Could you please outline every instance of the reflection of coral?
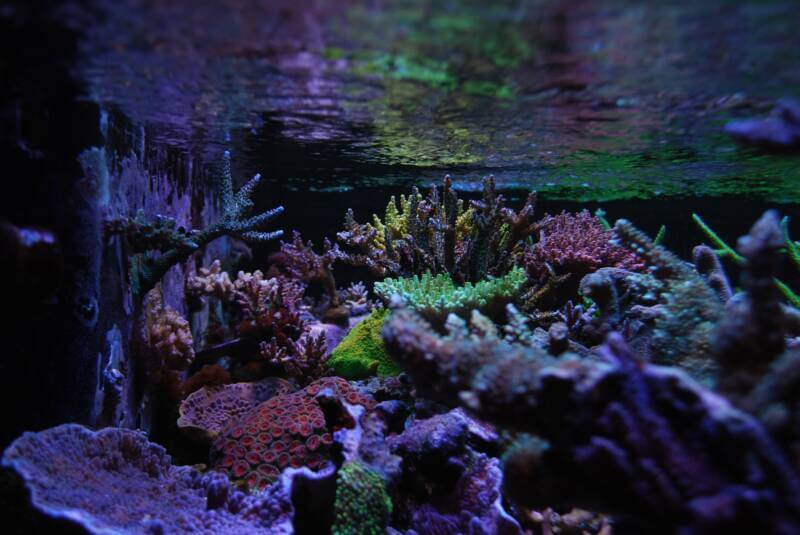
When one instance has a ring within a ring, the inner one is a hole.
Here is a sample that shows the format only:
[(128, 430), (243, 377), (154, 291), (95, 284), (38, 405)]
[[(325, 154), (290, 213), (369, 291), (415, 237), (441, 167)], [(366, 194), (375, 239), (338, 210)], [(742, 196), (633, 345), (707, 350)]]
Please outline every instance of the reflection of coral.
[(331, 531), (333, 535), (381, 535), (385, 533), (392, 511), (392, 503), (385, 489), (385, 484), (380, 475), (366, 467), (356, 460), (344, 465), (339, 471), (337, 477), (335, 512), (336, 517)]
[(226, 472), (232, 479), (244, 482), (249, 489), (263, 489), (276, 479), (284, 468), (304, 466), (316, 470), (322, 468), (330, 459), (333, 434), (337, 424), (330, 428), (323, 408), (316, 396), (330, 391), (336, 399), (352, 404), (357, 404), (372, 407), (373, 401), (363, 396), (343, 379), (333, 377), (318, 380), (302, 390), (294, 393), (276, 396), (259, 405), (241, 419), (232, 421), (213, 442), (214, 466)]
[(521, 268), (514, 268), (504, 276), (481, 281), (474, 284), (468, 282), (462, 286), (457, 286), (448, 274), (444, 273), (434, 276), (426, 273), (419, 277), (415, 276), (407, 279), (389, 279), (375, 283), (375, 293), (388, 303), (397, 294), (403, 303), (412, 308), (437, 325), (442, 325), (446, 318), (451, 313), (467, 318), (474, 309), (495, 317), (503, 313), (505, 305), (513, 300), (526, 281), (525, 271)]
[(289, 472), (281, 479), (281, 483), (258, 496), (246, 496), (233, 489), (225, 477), (218, 473), (200, 474), (192, 468), (173, 466), (163, 447), (148, 442), (144, 433), (118, 428), (108, 428), (95, 432), (73, 423), (35, 433), (26, 433), (12, 444), (3, 455), (3, 465), (16, 471), (30, 490), (33, 506), (46, 515), (90, 533), (240, 533), (245, 534), (291, 532), (295, 509), (292, 499), (293, 486), (315, 476), (306, 472)]
[[(254, 205), (251, 198), (260, 180), (260, 175), (256, 175), (234, 194), (230, 162), (230, 153), (226, 151), (223, 158), (221, 183), (222, 189), (222, 217), (202, 230), (194, 230), (182, 233), (161, 222), (151, 227), (158, 231), (154, 236), (161, 236), (166, 231), (171, 232), (170, 240), (165, 241), (161, 239), (153, 243), (145, 241), (146, 245), (154, 245), (158, 248), (171, 247), (157, 257), (147, 259), (134, 286), (141, 295), (147, 292), (158, 282), (171, 267), (186, 259), (197, 249), (222, 236), (232, 236), (248, 241), (259, 242), (272, 240), (282, 235), (282, 231), (266, 232), (260, 230), (284, 210), (281, 206), (275, 208), (251, 217), (247, 217)], [(107, 230), (127, 233), (130, 226), (124, 222), (112, 222), (107, 223)], [(135, 227), (140, 230), (144, 228), (141, 220)]]
[(175, 370), (184, 370), (188, 369), (194, 358), (193, 340), (189, 323), (173, 309), (163, 306), (159, 287), (147, 294), (146, 321), (143, 334), (151, 361), (151, 370), (155, 373), (159, 373), (162, 369)]
[(387, 354), (380, 332), (388, 313), (387, 309), (379, 309), (374, 311), (366, 318), (356, 325), (334, 349), (329, 360), (328, 364), (335, 374), (350, 379), (360, 379), (371, 375), (388, 376), (400, 374), (400, 369)]
[(185, 431), (196, 433), (209, 437), (215, 436), (228, 424), (232, 421), (237, 420), (259, 404), (275, 396), (289, 394), (293, 389), (291, 384), (284, 380), (276, 378), (269, 378), (256, 382), (202, 387), (188, 396), (181, 404), (179, 411), (180, 416), (177, 422), (178, 427)]
[[(524, 491), (515, 498), (530, 506), (575, 507), (627, 514), (644, 523), (693, 532), (760, 531), (791, 532), (800, 528), (800, 480), (757, 421), (733, 409), (725, 400), (705, 390), (680, 371), (642, 364), (632, 355), (619, 335), (612, 334), (601, 351), (602, 360), (568, 357), (553, 359), (523, 348), (514, 348), (491, 341), (481, 342), (443, 340), (410, 311), (399, 311), (387, 322), (383, 333), (389, 350), (411, 374), (417, 386), (440, 400), (464, 404), (491, 422), (537, 434), (547, 441), (527, 455), (528, 470), (504, 473), (510, 488)], [(535, 474), (534, 478), (513, 482), (513, 477)]]

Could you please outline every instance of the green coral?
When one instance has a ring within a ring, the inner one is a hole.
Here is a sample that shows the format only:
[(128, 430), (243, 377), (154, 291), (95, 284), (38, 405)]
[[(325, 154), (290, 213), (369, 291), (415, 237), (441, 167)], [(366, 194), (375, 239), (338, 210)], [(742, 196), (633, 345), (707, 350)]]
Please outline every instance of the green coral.
[(390, 519), (392, 511), (392, 502), (386, 490), (384, 481), (379, 474), (357, 461), (353, 461), (344, 465), (338, 472), (335, 505), (335, 519), (331, 531), (333, 535), (382, 535), (385, 531)]
[(353, 328), (350, 332), (334, 349), (327, 363), (336, 375), (350, 379), (358, 379), (376, 374), (380, 376), (391, 376), (398, 375), (401, 371), (400, 367), (390, 358), (385, 348), (381, 335), (381, 329), (389, 313), (388, 309), (379, 309), (374, 311), (366, 318)]
[(433, 275), (426, 273), (420, 277), (416, 276), (396, 279), (389, 278), (381, 282), (375, 283), (374, 292), (387, 302), (395, 295), (399, 295), (405, 305), (417, 311), (434, 324), (442, 325), (450, 313), (468, 318), (473, 309), (490, 316), (503, 311), (505, 306), (516, 297), (527, 280), (524, 269), (516, 266), (506, 275), (481, 281), (474, 284), (469, 282), (458, 287), (447, 273)]

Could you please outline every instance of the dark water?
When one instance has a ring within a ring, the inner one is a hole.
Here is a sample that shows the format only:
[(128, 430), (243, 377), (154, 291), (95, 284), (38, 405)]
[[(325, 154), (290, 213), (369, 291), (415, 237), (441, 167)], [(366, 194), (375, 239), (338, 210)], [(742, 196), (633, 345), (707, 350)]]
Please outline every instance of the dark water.
[(153, 126), (149, 133), (169, 145), (203, 153), (210, 162), (225, 148), (233, 148), (235, 162), (245, 174), (260, 170), (280, 189), (336, 191), (438, 181), (446, 171), (460, 177), (464, 188), (476, 187), (481, 176), (492, 172), (503, 189), (538, 189), (545, 198), (587, 201), (689, 197), (732, 197), (793, 204), (800, 196), (800, 160), (797, 156), (767, 155), (736, 146), (720, 129), (730, 117), (764, 115), (780, 96), (800, 96), (800, 34), (796, 31), (800, 2), (745, 2), (505, 1), (486, 3), (465, 0), (356, 2), (268, 1), (200, 2), (185, 10), (184, 2), (106, 1), (83, 47), (92, 98), (119, 105), (132, 119)]

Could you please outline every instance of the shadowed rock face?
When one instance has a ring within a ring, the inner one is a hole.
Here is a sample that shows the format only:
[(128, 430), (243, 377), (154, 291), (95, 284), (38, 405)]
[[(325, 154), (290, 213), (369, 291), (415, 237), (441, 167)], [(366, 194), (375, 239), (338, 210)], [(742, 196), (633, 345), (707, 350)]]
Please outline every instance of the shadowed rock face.
[(170, 145), (214, 153), (230, 141), (241, 150), (233, 157), (251, 169), (269, 169), (269, 177), (311, 181), (314, 186), (331, 188), (415, 178), (438, 179), (443, 170), (462, 170), (475, 184), (483, 174), (494, 172), (501, 188), (534, 186), (547, 195), (604, 199), (692, 193), (720, 195), (752, 190), (754, 178), (768, 177), (769, 185), (758, 194), (785, 199), (797, 182), (797, 163), (787, 156), (768, 162), (741, 151), (720, 130), (726, 119), (764, 114), (788, 87), (797, 87), (800, 38), (788, 23), (800, 14), (791, 2), (762, 5), (716, 1), (675, 6), (608, 0), (601, 2), (494, 2), (490, 5), (468, 0), (431, 5), (421, 1), (358, 2), (262, 1), (204, 2), (202, 6), (184, 1), (142, 3), (99, 1), (100, 22), (91, 26), (83, 45), (85, 71), (93, 98), (117, 104), (135, 121), (154, 126), (152, 134)]

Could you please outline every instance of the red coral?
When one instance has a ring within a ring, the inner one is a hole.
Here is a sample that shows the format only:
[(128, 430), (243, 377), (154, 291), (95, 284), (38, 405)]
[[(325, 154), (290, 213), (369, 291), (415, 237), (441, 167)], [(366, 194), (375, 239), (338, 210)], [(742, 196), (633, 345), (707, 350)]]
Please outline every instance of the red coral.
[(573, 279), (578, 280), (585, 275), (603, 267), (614, 267), (634, 271), (644, 271), (646, 267), (644, 261), (629, 250), (615, 245), (611, 242), (613, 231), (604, 229), (599, 219), (585, 210), (576, 214), (564, 212), (554, 216), (548, 215), (537, 223), (541, 238), (535, 245), (527, 249), (524, 258), (524, 264), (530, 278), (534, 281), (543, 282), (553, 275), (571, 274)]
[(276, 396), (262, 403), (240, 419), (229, 424), (213, 443), (212, 447), (215, 458), (215, 468), (226, 472), (231, 478), (244, 482), (249, 489), (263, 489), (275, 480), (285, 468), (305, 466), (313, 470), (321, 469), (331, 457), (332, 433), (336, 428), (330, 428), (316, 396), (328, 388), (335, 397), (345, 402), (372, 408), (375, 401), (360, 393), (345, 380), (337, 377), (328, 377), (316, 381), (298, 392)]

